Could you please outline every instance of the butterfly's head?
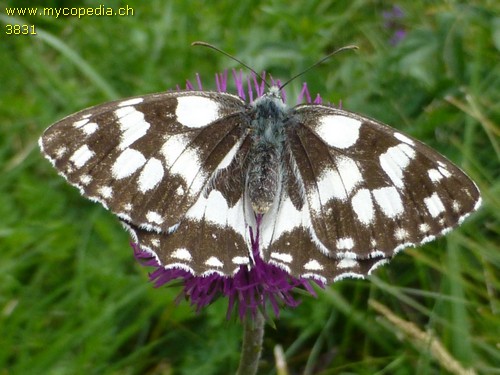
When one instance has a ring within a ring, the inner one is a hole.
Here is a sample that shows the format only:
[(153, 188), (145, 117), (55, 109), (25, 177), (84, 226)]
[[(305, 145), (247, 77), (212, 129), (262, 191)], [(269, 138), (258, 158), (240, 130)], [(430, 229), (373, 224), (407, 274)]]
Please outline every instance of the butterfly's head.
[(259, 112), (259, 109), (264, 109), (279, 112), (284, 112), (287, 107), (283, 99), (280, 87), (273, 85), (269, 89), (266, 93), (255, 100), (252, 104)]
[(278, 85), (274, 85), (270, 87), (266, 95), (270, 97), (278, 99), (282, 102), (284, 102), (281, 91), (281, 87), (277, 86)]

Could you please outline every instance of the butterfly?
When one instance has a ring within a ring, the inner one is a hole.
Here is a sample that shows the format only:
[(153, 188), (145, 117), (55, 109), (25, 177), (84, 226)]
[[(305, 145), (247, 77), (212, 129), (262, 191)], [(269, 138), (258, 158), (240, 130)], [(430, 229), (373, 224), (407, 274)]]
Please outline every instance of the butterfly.
[(373, 119), (348, 111), (321, 104), (303, 104), (289, 108), (283, 101), (280, 86), (271, 86), (268, 92), (249, 103), (229, 93), (204, 91), (179, 91), (145, 95), (101, 104), (66, 117), (48, 128), (38, 142), (43, 154), (69, 183), (77, 187), (84, 196), (99, 203), (117, 215), (139, 245), (167, 269), (182, 269), (196, 276), (214, 274), (232, 276), (242, 267), (252, 267), (255, 261), (251, 245), (257, 242), (260, 257), (267, 263), (276, 265), (296, 278), (309, 278), (327, 282), (349, 277), (365, 277), (404, 248), (426, 243), (449, 232), (481, 205), (481, 196), (476, 184), (454, 164), (421, 142)]

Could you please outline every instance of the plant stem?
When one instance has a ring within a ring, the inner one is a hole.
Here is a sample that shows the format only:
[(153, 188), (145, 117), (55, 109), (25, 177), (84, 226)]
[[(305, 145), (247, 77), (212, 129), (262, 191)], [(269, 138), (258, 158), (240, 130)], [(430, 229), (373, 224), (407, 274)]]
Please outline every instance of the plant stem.
[(242, 348), (240, 362), (237, 372), (237, 375), (256, 375), (262, 350), (262, 345), (264, 333), (264, 328), (265, 320), (260, 311), (257, 311), (255, 315), (248, 313), (245, 318)]

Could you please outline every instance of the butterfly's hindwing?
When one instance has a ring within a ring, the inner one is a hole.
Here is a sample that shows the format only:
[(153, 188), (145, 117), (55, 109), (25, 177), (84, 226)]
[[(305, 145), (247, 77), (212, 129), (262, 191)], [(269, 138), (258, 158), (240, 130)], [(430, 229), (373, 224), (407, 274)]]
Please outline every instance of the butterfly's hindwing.
[[(305, 278), (319, 279), (325, 282), (333, 280), (336, 281), (346, 277), (363, 278), (388, 261), (386, 257), (381, 254), (372, 258), (360, 259), (355, 259), (351, 257), (336, 258), (332, 258), (325, 255), (318, 249), (318, 244), (313, 241), (311, 234), (306, 227), (293, 227), (293, 230), (281, 236), (271, 245), (266, 253), (266, 261), (286, 270), (292, 274)], [(298, 247), (302, 251), (296, 251)]]
[(248, 249), (251, 241), (248, 234), (248, 225), (245, 221), (245, 202), (242, 198), (233, 206), (229, 206), (220, 192), (213, 189), (207, 198), (202, 198), (192, 207), (193, 213), (188, 212), (186, 218), (169, 234), (145, 230), (134, 226), (127, 225), (142, 249), (148, 251), (164, 265), (166, 269), (181, 268), (195, 275), (208, 275), (214, 273), (225, 275), (232, 275), (238, 271), (240, 266), (251, 265)]

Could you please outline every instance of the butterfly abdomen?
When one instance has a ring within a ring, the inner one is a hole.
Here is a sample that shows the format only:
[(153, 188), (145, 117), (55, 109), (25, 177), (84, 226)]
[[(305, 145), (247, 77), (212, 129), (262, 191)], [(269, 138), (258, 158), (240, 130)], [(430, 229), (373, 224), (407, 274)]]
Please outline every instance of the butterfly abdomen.
[(263, 144), (259, 144), (252, 152), (247, 175), (247, 191), (254, 211), (259, 214), (263, 214), (267, 212), (273, 203), (278, 188), (280, 168), (280, 156), (273, 147)]

